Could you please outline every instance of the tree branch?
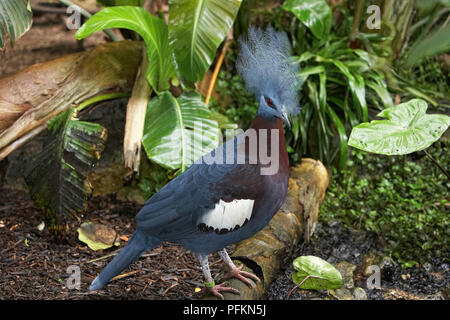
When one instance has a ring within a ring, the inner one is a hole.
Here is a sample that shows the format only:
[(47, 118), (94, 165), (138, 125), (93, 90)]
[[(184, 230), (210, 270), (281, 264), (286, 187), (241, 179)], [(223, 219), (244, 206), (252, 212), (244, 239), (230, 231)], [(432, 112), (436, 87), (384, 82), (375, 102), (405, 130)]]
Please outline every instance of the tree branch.
[(450, 176), (449, 172), (442, 167), (434, 157), (432, 157), (430, 153), (426, 150), (423, 150), (423, 151), (430, 160), (443, 172), (450, 181)]

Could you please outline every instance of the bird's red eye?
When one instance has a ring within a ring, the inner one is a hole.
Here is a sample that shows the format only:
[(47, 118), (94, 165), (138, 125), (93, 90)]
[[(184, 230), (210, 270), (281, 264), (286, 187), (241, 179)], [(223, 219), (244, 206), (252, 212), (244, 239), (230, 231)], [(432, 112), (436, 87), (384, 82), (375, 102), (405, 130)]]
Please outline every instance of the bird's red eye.
[(270, 98), (266, 97), (265, 100), (267, 104), (269, 107), (273, 107), (273, 102)]

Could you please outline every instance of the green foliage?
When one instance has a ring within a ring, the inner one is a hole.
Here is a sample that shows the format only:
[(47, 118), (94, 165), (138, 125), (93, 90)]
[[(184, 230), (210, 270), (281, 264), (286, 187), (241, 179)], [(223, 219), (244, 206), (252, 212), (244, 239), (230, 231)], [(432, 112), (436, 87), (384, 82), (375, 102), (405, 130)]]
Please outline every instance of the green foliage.
[(253, 95), (247, 92), (244, 82), (239, 75), (237, 75), (234, 65), (237, 54), (237, 47), (234, 46), (227, 51), (226, 63), (230, 68), (223, 67), (218, 76), (216, 86), (216, 91), (220, 97), (219, 101), (212, 100), (210, 104), (211, 105), (211, 109), (225, 115), (231, 122), (237, 123), (240, 128), (248, 128), (257, 112), (258, 104)]
[(352, 127), (363, 121), (367, 121), (369, 110), (367, 99), (375, 105), (392, 105), (392, 101), (386, 87), (382, 73), (372, 69), (376, 62), (376, 57), (372, 56), (365, 51), (348, 49), (345, 40), (334, 40), (326, 45), (305, 52), (298, 58), (301, 62), (301, 73), (306, 80), (303, 89), (301, 103), (303, 107), (299, 118), (298, 133), (301, 137), (300, 141), (293, 140), (293, 147), (297, 154), (310, 154), (326, 163), (336, 162), (342, 170), (346, 160), (347, 136)]
[(445, 6), (450, 7), (450, 1), (448, 0), (415, 0), (415, 5), (418, 10), (419, 10), (419, 14), (430, 14), (433, 9), (437, 6)]
[(133, 30), (140, 34), (146, 43), (149, 65), (147, 71), (147, 79), (154, 90), (159, 93), (169, 88), (169, 80), (177, 75), (183, 80), (183, 84), (190, 88), (194, 88), (194, 82), (201, 79), (213, 61), (217, 48), (224, 39), (234, 20), (241, 4), (241, 0), (224, 1), (214, 0), (172, 0), (169, 4), (169, 22), (168, 26), (163, 19), (155, 17), (141, 7), (121, 6), (106, 8), (92, 16), (76, 33), (77, 39), (82, 39), (97, 31), (112, 28), (123, 28)]
[(45, 210), (50, 221), (50, 227), (62, 226), (72, 214), (83, 210), (87, 199), (92, 190), (86, 178), (87, 174), (97, 161), (104, 146), (106, 138), (106, 130), (100, 125), (82, 121), (75, 118), (76, 113), (75, 109), (71, 108), (51, 120), (48, 124), (48, 128), (51, 134), (51, 139), (43, 151), (36, 156), (29, 165), (25, 174), (25, 178), (30, 190), (31, 196), (41, 208)]
[(31, 27), (32, 21), (32, 13), (29, 0), (2, 0), (0, 3), (0, 51), (5, 45), (6, 36), (8, 36), (12, 45), (22, 34), (23, 34)]
[(170, 92), (165, 91), (149, 102), (144, 129), (143, 145), (148, 156), (151, 160), (169, 169), (178, 169), (182, 172), (204, 154), (209, 152), (218, 146), (219, 138), (219, 128), (217, 122), (210, 119), (211, 113), (207, 107), (202, 101), (200, 95), (194, 92), (186, 92), (176, 99)]
[[(153, 16), (143, 8), (127, 6), (107, 8), (102, 10), (89, 19), (75, 35), (79, 39), (86, 37), (97, 31), (107, 28), (126, 28), (138, 32), (146, 43), (149, 62), (147, 73), (147, 79), (152, 87), (159, 95), (149, 103), (144, 130), (143, 144), (149, 158), (168, 169), (178, 169), (182, 172), (199, 157), (217, 147), (219, 135), (218, 122), (212, 118), (218, 119), (227, 127), (231, 123), (216, 115), (213, 117), (208, 109), (203, 103), (200, 96), (193, 93), (185, 93), (176, 100), (169, 91), (169, 80), (178, 74), (186, 87), (194, 87), (193, 83), (202, 77), (212, 63), (217, 47), (223, 41), (237, 14), (241, 0), (226, 1), (206, 0), (197, 1), (185, 0), (172, 0), (169, 5), (169, 26), (165, 24), (164, 20)], [(201, 140), (198, 133), (194, 131), (194, 123), (202, 123), (206, 139)]]
[(403, 94), (402, 99), (417, 98), (424, 99), (433, 105), (433, 107), (450, 107), (450, 74), (448, 71), (449, 65), (446, 61), (445, 55), (449, 50), (450, 29), (448, 23), (448, 16), (450, 12), (450, 2), (447, 0), (416, 0), (415, 5), (417, 12), (414, 16), (410, 26), (407, 32), (407, 45), (401, 52), (400, 58), (395, 61), (394, 83), (398, 82), (394, 87)]
[[(368, 120), (371, 109), (381, 110), (394, 105), (384, 77), (381, 58), (377, 56), (375, 52), (370, 53), (362, 49), (349, 49), (351, 20), (348, 19), (339, 24), (331, 25), (331, 11), (326, 2), (317, 1), (313, 4), (308, 1), (286, 1), (281, 8), (276, 8), (266, 16), (276, 27), (286, 30), (289, 34), (296, 54), (300, 63), (300, 74), (303, 79), (303, 87), (300, 92), (300, 104), (302, 108), (300, 115), (292, 121), (292, 132), (288, 132), (286, 136), (291, 160), (296, 163), (305, 155), (320, 159), (323, 163), (337, 165), (341, 170), (345, 166), (347, 155), (347, 140), (352, 128), (360, 123)], [(312, 23), (319, 12), (325, 16), (315, 22), (323, 26), (319, 27)], [(376, 37), (369, 37), (368, 43), (383, 40)], [(318, 11), (316, 6), (326, 6), (326, 10)], [(351, 13), (343, 12), (344, 16), (351, 16)], [(309, 16), (310, 23), (304, 23)], [(328, 24), (330, 18), (329, 27), (323, 27)]]
[(310, 29), (313, 34), (319, 39), (327, 41), (330, 33), (332, 22), (332, 14), (331, 10), (329, 6), (325, 0), (286, 0), (282, 6), (283, 9), (291, 12), (306, 26)]
[[(448, 196), (449, 180), (421, 153), (417, 153), (407, 156), (388, 156), (371, 154), (357, 150), (352, 150), (352, 157), (348, 160), (347, 169), (339, 173), (334, 169), (325, 199), (320, 209), (319, 217), (325, 221), (332, 220), (338, 220), (351, 227), (376, 233), (386, 246), (386, 250), (406, 267), (416, 263), (424, 263), (432, 254), (444, 257), (447, 253), (450, 225), (447, 212), (449, 203)], [(448, 141), (442, 139), (427, 149), (437, 161), (448, 166), (448, 155), (450, 151)]]
[(138, 187), (142, 193), (143, 197), (146, 199), (150, 198), (153, 194), (157, 193), (163, 186), (167, 184), (172, 176), (168, 173), (166, 169), (156, 164), (154, 164), (148, 161), (149, 167), (145, 169), (141, 173), (138, 185)]
[(337, 289), (342, 287), (343, 283), (342, 277), (338, 270), (332, 265), (326, 261), (316, 256), (302, 256), (297, 258), (293, 261), (293, 265), (297, 272), (292, 275), (293, 281), (303, 289), (320, 290)]
[(93, 33), (102, 30), (110, 28), (123, 28), (135, 31), (141, 35), (146, 44), (149, 64), (146, 75), (148, 81), (154, 90), (158, 92), (165, 90), (169, 88), (169, 79), (175, 76), (175, 68), (171, 56), (171, 50), (169, 46), (168, 35), (168, 28), (164, 21), (152, 15), (143, 8), (130, 6), (114, 7), (103, 9), (94, 15), (77, 31), (76, 35), (77, 39), (82, 39), (89, 36)]
[(235, 19), (242, 0), (231, 0), (227, 1), (219, 0), (175, 0), (169, 2), (169, 32), (170, 44), (177, 61), (178, 70), (184, 80), (191, 84), (192, 88), (194, 82), (202, 79), (204, 74), (210, 66), (213, 60), (217, 49), (231, 27)]
[(353, 128), (349, 141), (349, 145), (370, 152), (388, 155), (402, 155), (422, 150), (427, 148), (433, 143), (438, 140), (450, 125), (450, 117), (440, 114), (426, 114), (427, 106), (426, 101), (415, 99), (397, 106), (385, 109), (376, 116), (386, 118), (389, 120), (374, 120), (369, 123), (363, 123)]
[(438, 54), (448, 52), (450, 49), (450, 24), (438, 29), (424, 39), (420, 41), (415, 42), (413, 46), (409, 49), (406, 55), (405, 64), (405, 68), (409, 68), (423, 60), (424, 58), (434, 56)]
[(434, 57), (430, 58), (425, 58), (422, 62), (411, 69), (408, 73), (408, 85), (412, 87), (418, 87), (424, 93), (434, 97), (438, 97), (441, 102), (440, 104), (444, 106), (444, 101), (450, 97), (450, 86), (448, 85), (450, 82), (450, 73), (445, 71), (443, 68), (443, 60), (438, 57)]

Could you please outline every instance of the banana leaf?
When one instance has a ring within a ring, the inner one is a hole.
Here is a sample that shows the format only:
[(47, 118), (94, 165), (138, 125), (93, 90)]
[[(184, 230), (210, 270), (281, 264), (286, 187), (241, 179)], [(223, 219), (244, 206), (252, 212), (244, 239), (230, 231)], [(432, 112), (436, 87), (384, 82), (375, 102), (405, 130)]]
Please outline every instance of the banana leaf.
[(40, 207), (45, 210), (51, 227), (57, 227), (65, 224), (75, 213), (85, 210), (86, 202), (91, 193), (92, 189), (86, 178), (87, 174), (100, 157), (100, 153), (103, 151), (106, 140), (106, 129), (97, 124), (77, 120), (76, 115), (76, 109), (70, 108), (48, 122), (48, 128), (50, 132), (50, 138), (43, 151), (33, 158), (25, 173), (25, 179), (30, 189), (31, 196)]
[(143, 145), (149, 158), (153, 161), (168, 169), (180, 169), (181, 173), (187, 168), (196, 160), (217, 147), (219, 143), (220, 130), (217, 121), (211, 119), (211, 113), (207, 107), (202, 101), (200, 94), (193, 92), (186, 92), (176, 99), (170, 92), (166, 91), (149, 101), (144, 128)]
[(282, 6), (284, 10), (292, 12), (304, 25), (306, 25), (317, 38), (323, 40), (327, 40), (329, 36), (331, 28), (332, 22), (332, 14), (331, 9), (325, 0), (286, 0)]
[(148, 11), (140, 7), (124, 6), (119, 6), (104, 9), (94, 15), (77, 31), (76, 35), (77, 39), (83, 39), (98, 31), (111, 28), (123, 28), (133, 30), (140, 34), (146, 43), (148, 59), (149, 63), (146, 75), (148, 82), (156, 92), (160, 92), (169, 88), (169, 79), (175, 75), (175, 68), (172, 61), (172, 53), (169, 46), (167, 26), (164, 21), (151, 15)]
[(170, 45), (173, 50), (182, 79), (192, 84), (198, 80), (201, 80), (213, 61), (217, 49), (231, 27), (239, 10), (242, 0), (173, 0), (169, 2), (169, 31)]
[(0, 50), (4, 48), (5, 44), (6, 36), (8, 36), (12, 44), (31, 27), (32, 21), (32, 13), (29, 0), (2, 0), (0, 3)]

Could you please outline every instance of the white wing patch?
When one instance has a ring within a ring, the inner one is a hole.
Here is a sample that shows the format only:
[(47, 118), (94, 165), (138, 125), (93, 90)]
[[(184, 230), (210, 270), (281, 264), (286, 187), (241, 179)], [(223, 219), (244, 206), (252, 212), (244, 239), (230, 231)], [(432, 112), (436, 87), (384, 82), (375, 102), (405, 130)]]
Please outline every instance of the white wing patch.
[(213, 209), (205, 213), (199, 221), (198, 228), (202, 231), (214, 231), (219, 234), (221, 234), (236, 230), (244, 225), (250, 218), (253, 210), (254, 200), (250, 199), (241, 199), (228, 202), (220, 200)]

